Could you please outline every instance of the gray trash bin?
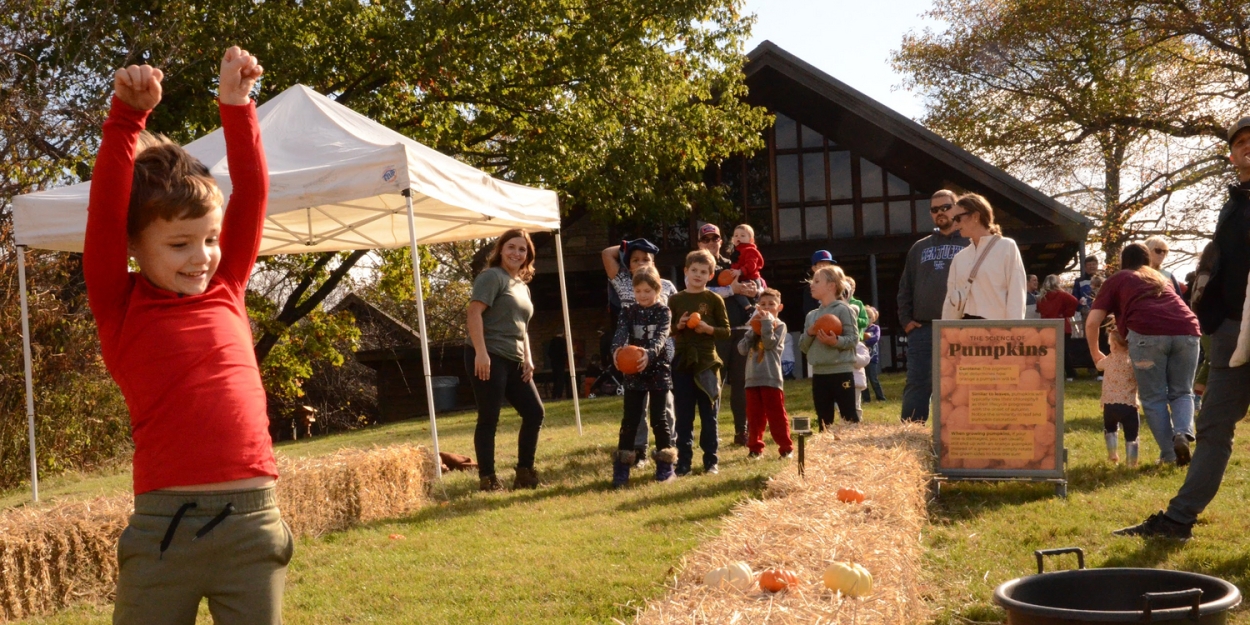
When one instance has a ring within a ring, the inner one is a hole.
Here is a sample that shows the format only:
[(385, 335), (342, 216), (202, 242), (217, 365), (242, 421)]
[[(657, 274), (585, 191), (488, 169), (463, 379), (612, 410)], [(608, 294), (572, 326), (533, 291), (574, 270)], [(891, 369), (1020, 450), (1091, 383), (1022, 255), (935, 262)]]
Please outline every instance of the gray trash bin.
[(459, 382), (459, 378), (455, 376), (432, 376), (431, 381), (433, 389), (433, 399), (436, 412), (443, 412), (453, 410), (457, 407), (457, 390)]

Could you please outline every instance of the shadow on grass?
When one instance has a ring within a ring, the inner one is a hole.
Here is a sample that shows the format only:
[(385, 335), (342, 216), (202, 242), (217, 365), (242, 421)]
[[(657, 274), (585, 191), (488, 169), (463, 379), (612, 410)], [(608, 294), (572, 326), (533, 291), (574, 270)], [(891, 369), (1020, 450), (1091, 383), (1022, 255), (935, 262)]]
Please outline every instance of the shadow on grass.
[(1186, 544), (1179, 541), (1163, 539), (1139, 540), (1137, 549), (1124, 554), (1113, 555), (1105, 560), (1102, 566), (1107, 568), (1122, 567), (1147, 568), (1155, 568), (1160, 564), (1168, 561), (1173, 554), (1182, 550)]
[(671, 488), (658, 488), (646, 496), (633, 498), (618, 505), (617, 510), (624, 512), (633, 512), (657, 506), (668, 506), (682, 503), (697, 498), (712, 497), (731, 492), (741, 493), (745, 496), (759, 493), (768, 479), (764, 476), (743, 477), (731, 479), (710, 479), (706, 477), (693, 475), (681, 478), (670, 484)]
[(1105, 462), (1097, 462), (1071, 466), (1068, 470), (1069, 492), (1090, 492), (1117, 486), (1123, 483), (1163, 476), (1170, 476), (1178, 470), (1174, 465), (1163, 465), (1146, 463), (1136, 468), (1130, 468), (1122, 464), (1112, 464)]
[(939, 524), (970, 520), (1001, 508), (1022, 505), (1038, 501), (1056, 498), (1054, 484), (1034, 482), (1003, 482), (949, 481), (942, 483), (940, 496), (929, 501), (928, 510), (931, 523)]

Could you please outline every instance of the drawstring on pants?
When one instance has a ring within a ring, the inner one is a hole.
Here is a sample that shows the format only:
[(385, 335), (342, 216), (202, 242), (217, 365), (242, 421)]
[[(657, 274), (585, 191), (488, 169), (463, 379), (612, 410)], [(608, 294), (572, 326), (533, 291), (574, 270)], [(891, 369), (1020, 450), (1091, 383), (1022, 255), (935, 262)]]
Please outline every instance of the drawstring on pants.
[[(174, 515), (168, 528), (160, 544), (160, 550), (159, 559), (163, 559), (163, 554), (171, 544), (177, 528), (186, 512), (197, 507), (195, 501), (182, 504)], [(193, 541), (203, 537), (210, 532), (235, 510), (232, 503), (227, 503), (222, 512), (215, 516), (202, 528), (195, 534)]]

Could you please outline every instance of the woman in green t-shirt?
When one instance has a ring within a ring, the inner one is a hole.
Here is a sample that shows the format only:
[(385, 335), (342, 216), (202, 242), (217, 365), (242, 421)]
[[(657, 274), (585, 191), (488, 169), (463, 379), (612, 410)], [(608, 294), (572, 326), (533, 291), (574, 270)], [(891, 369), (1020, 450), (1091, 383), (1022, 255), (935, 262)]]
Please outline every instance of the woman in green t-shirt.
[(506, 398), (523, 420), (518, 439), (518, 458), (513, 488), (536, 488), (540, 482), (533, 467), (539, 433), (546, 413), (533, 380), (534, 365), (527, 330), (534, 309), (527, 283), (533, 278), (534, 246), (528, 234), (516, 229), (506, 232), (497, 239), (488, 261), (488, 268), (475, 278), (467, 314), (468, 338), (466, 342), (465, 365), (471, 381), (479, 413), (473, 440), (479, 463), (480, 489), (484, 491), (504, 490), (495, 473), (495, 438), (502, 402)]

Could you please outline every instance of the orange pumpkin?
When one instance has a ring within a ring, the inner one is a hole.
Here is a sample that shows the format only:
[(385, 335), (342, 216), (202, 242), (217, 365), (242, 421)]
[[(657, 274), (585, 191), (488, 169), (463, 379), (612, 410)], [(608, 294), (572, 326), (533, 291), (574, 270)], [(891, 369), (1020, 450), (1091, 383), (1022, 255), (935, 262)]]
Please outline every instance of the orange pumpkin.
[(735, 279), (734, 273), (730, 270), (722, 270), (717, 277), (717, 282), (719, 286), (728, 286), (732, 284)]
[(702, 321), (700, 313), (694, 312), (689, 315), (686, 325), (688, 329), (693, 329), (697, 328)]
[(779, 592), (798, 585), (799, 581), (796, 573), (786, 569), (774, 569), (770, 568), (761, 573), (758, 582), (761, 589), (770, 592)]
[(813, 326), (816, 331), (826, 331), (836, 335), (840, 335), (843, 328), (842, 322), (840, 318), (833, 314), (825, 314), (817, 319), (814, 323)]
[(836, 495), (838, 500), (845, 503), (862, 503), (867, 498), (864, 492), (856, 488), (852, 488), (842, 487), (844, 488), (839, 488)]
[(627, 345), (617, 350), (615, 357), (615, 363), (618, 370), (627, 375), (639, 373), (642, 369), (642, 360), (645, 355), (645, 350), (640, 347), (631, 345)]

